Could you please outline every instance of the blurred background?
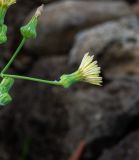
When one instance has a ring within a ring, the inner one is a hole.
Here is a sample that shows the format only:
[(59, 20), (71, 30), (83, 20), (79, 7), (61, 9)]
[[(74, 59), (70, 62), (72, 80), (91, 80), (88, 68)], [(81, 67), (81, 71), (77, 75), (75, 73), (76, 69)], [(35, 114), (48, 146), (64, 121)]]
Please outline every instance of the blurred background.
[(25, 81), (17, 80), (11, 92), (13, 99), (12, 104), (0, 109), (0, 160), (139, 160), (139, 0), (55, 0), (17, 0), (17, 4), (10, 7), (6, 16), (6, 24), (9, 26), (8, 31), (8, 43), (0, 46), (0, 69), (4, 66), (9, 59), (21, 40), (19, 29), (34, 12), (36, 8), (43, 3), (45, 4), (44, 12), (39, 20), (37, 39), (28, 41), (22, 50), (9, 72), (16, 74), (38, 77), (53, 80), (58, 79), (64, 73), (70, 73), (77, 69), (84, 54), (89, 51), (94, 54), (99, 64), (102, 68), (102, 74), (104, 82), (102, 87), (97, 87), (83, 83), (77, 84), (68, 89)]

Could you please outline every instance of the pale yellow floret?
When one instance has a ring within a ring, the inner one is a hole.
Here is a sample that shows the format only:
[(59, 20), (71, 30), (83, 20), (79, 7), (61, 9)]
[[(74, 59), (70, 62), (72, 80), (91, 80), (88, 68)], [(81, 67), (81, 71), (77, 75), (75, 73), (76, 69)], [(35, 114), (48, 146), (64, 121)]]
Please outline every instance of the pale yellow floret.
[(99, 67), (98, 66), (97, 61), (92, 61), (94, 60), (94, 56), (90, 56), (89, 53), (86, 53), (79, 67), (78, 72), (79, 72), (81, 77), (81, 81), (87, 82), (93, 84), (97, 85), (101, 85), (102, 81), (102, 77), (100, 77), (101, 68)]
[(38, 17), (42, 14), (44, 7), (43, 3), (41, 6), (37, 8), (35, 15), (35, 17)]
[(8, 7), (17, 2), (15, 1), (17, 0), (0, 0), (0, 6), (4, 7)]

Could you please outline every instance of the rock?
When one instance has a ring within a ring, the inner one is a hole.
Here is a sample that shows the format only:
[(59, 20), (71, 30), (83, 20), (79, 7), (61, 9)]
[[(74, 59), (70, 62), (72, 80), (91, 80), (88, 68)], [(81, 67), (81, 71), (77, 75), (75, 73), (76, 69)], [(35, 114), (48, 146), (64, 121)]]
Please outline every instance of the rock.
[(138, 74), (139, 72), (138, 68), (139, 62), (138, 64), (139, 58), (138, 54), (139, 46), (139, 22), (137, 18), (135, 17), (129, 17), (116, 21), (112, 21), (95, 27), (84, 31), (77, 34), (73, 48), (71, 49), (70, 56), (70, 64), (72, 65), (79, 64), (84, 54), (89, 51), (94, 53), (99, 61), (99, 63), (102, 67), (103, 73), (105, 77), (106, 78), (110, 79), (115, 77), (122, 77), (131, 74)]
[(132, 7), (135, 14), (135, 15), (139, 16), (139, 3), (136, 4), (132, 6)]
[[(114, 77), (110, 80), (104, 83), (104, 87), (94, 87), (83, 83), (77, 84), (68, 90), (55, 86), (51, 86), (25, 81), (16, 80), (15, 84), (10, 93), (13, 98), (12, 104), (1, 109), (0, 114), (0, 160), (14, 160), (25, 159), (42, 160), (46, 159), (51, 160), (64, 160), (69, 159), (69, 155), (71, 155), (81, 140), (84, 140), (86, 144), (86, 148), (82, 157), (86, 160), (95, 158), (101, 155), (108, 146), (113, 146), (118, 142), (120, 138), (125, 136), (129, 130), (129, 125), (134, 125), (134, 122), (139, 115), (139, 109), (138, 104), (139, 96), (139, 77), (134, 75), (131, 76), (126, 74), (124, 77)], [(70, 48), (73, 39), (76, 33), (82, 29), (113, 18), (118, 18), (129, 13), (129, 7), (127, 7), (127, 11), (115, 2), (110, 4), (94, 2), (78, 2), (79, 6), (78, 7), (77, 2), (63, 2), (49, 5), (42, 17), (39, 31), (44, 37), (48, 38), (48, 45), (41, 49), (43, 52), (52, 51), (51, 54), (60, 52), (63, 53)], [(67, 56), (43, 57), (39, 59), (34, 55), (33, 51), (38, 52), (39, 46), (44, 45), (45, 40), (42, 36), (41, 41), (37, 41), (36, 45), (31, 48), (34, 60), (33, 64), (29, 66), (28, 75), (35, 77), (45, 78), (50, 80), (59, 79), (61, 74), (70, 72), (73, 68), (68, 66), (69, 60)], [(130, 22), (126, 20), (122, 21), (120, 26), (128, 26), (124, 32), (126, 36), (120, 41), (118, 39), (108, 40), (106, 46), (106, 53), (111, 56), (113, 48), (117, 48), (118, 44), (125, 46), (126, 42), (129, 48), (133, 46), (133, 56), (138, 55), (137, 40), (138, 35), (136, 31), (138, 26), (137, 20)], [(16, 28), (17, 29), (23, 15), (29, 11), (29, 8), (23, 13), (25, 5), (20, 4), (22, 7), (12, 14), (11, 13), (12, 19), (9, 23), (13, 24), (14, 20), (16, 26), (15, 30), (9, 32), (16, 35), (12, 38), (14, 46), (10, 44), (10, 50), (14, 50), (18, 37)], [(106, 56), (102, 56), (103, 47), (97, 54), (98, 55), (98, 59), (104, 68), (105, 74), (110, 72), (106, 72), (106, 68), (110, 70), (106, 63), (111, 61)], [(25, 56), (21, 57), (21, 62), (27, 64), (30, 60), (27, 55), (29, 50), (27, 48), (22, 51), (27, 53)], [(114, 55), (115, 60), (119, 59), (122, 61), (125, 56), (122, 51), (119, 56)], [(33, 9), (40, 1), (36, 0), (35, 3), (26, 1), (27, 4), (33, 4)], [(20, 61), (16, 61), (15, 65), (18, 68), (22, 68)], [(94, 18), (92, 23), (91, 19), (93, 14), (96, 13), (99, 17)], [(8, 56), (4, 56), (6, 60), (8, 58), (10, 51), (8, 49), (3, 52), (8, 52)], [(123, 34), (118, 30), (122, 27), (116, 27), (118, 31), (114, 34)], [(0, 58), (0, 66), (3, 66), (3, 60)], [(111, 71), (115, 72), (114, 67), (114, 63), (112, 66)], [(49, 18), (45, 20), (45, 15), (48, 13)], [(138, 69), (138, 59), (136, 59), (137, 63), (133, 62), (137, 65), (136, 70)], [(105, 18), (103, 17), (103, 13), (107, 13)], [(17, 14), (19, 19), (14, 19)], [(20, 17), (18, 14), (20, 11), (22, 16)], [(124, 66), (118, 65), (120, 66), (119, 71)], [(96, 6), (89, 5), (87, 4), (96, 4)], [(92, 7), (97, 8), (92, 11)], [(133, 40), (133, 44), (128, 43)], [(110, 43), (111, 48), (107, 48)], [(97, 7), (99, 4), (100, 10)], [(136, 46), (134, 41), (137, 41)], [(39, 54), (42, 53), (40, 49)], [(45, 25), (43, 25), (43, 19)], [(97, 11), (101, 13), (100, 15)]]
[[(139, 113), (138, 103), (139, 83), (139, 78), (134, 76), (130, 78), (120, 79), (111, 82), (103, 87), (97, 88), (86, 84), (76, 85), (67, 90), (56, 86), (51, 86), (25, 81), (16, 81), (11, 94), (13, 98), (13, 101), (11, 105), (1, 109), (0, 116), (0, 147), (3, 152), (2, 158), (6, 154), (9, 159), (19, 160), (23, 151), (24, 145), (29, 148), (27, 155), (30, 159), (36, 160), (40, 159), (63, 160), (67, 159), (75, 149), (82, 138), (87, 144), (100, 144), (101, 140), (111, 136), (115, 138), (119, 137), (125, 133), (129, 124)], [(30, 76), (46, 78), (47, 79), (59, 79), (61, 74), (66, 73), (70, 70), (67, 65), (68, 57), (61, 57), (57, 56), (52, 58), (43, 58), (38, 61), (33, 68), (33, 69), (29, 74)], [(96, 147), (100, 153), (104, 147)], [(94, 153), (94, 156), (97, 156), (98, 151)]]
[(64, 2), (63, 1), (52, 4), (46, 6), (44, 12), (40, 18), (40, 20), (38, 30), (38, 35), (36, 40), (32, 41), (29, 42), (26, 46), (27, 49), (32, 51), (35, 55), (35, 53), (40, 55), (53, 54), (67, 54), (73, 42), (74, 36), (78, 31), (84, 28), (92, 26), (112, 19), (116, 19), (127, 15), (131, 15), (132, 14), (130, 8), (126, 3), (122, 2), (92, 2), (78, 1), (80, 2), (72, 1), (66, 1)]
[[(125, 1), (123, 0), (75, 0), (78, 1)], [(72, 0), (62, 0), (65, 1), (74, 1)]]
[[(23, 0), (18, 0), (16, 4), (12, 5), (8, 10), (6, 16), (5, 23), (8, 27), (8, 32), (7, 37), (8, 35), (8, 39), (7, 43), (2, 46), (1, 44), (0, 46), (0, 50), (1, 54), (0, 55), (5, 59), (6, 63), (11, 56), (11, 55), (15, 50), (19, 43), (21, 38), (22, 38), (20, 33), (19, 30), (23, 23), (26, 17), (32, 10), (37, 8), (40, 5), (46, 1), (44, 0), (38, 0), (30, 1), (26, 0), (22, 1)], [(26, 53), (28, 52), (26, 51), (25, 51)], [(1, 60), (1, 56), (0, 58)]]
[[(2, 63), (5, 63), (10, 59), (11, 55), (15, 50), (19, 44), (20, 43), (21, 35), (19, 31), (19, 29), (23, 24), (24, 21), (26, 17), (30, 12), (31, 11), (36, 8), (43, 3), (47, 4), (45, 0), (38, 0), (30, 1), (26, 0), (22, 1), (23, 0), (18, 0), (18, 2), (10, 7), (8, 10), (6, 17), (5, 23), (7, 24), (8, 28), (8, 41), (6, 44), (2, 45), (0, 45), (1, 58), (0, 59), (0, 67), (1, 69), (4, 64)], [(32, 61), (34, 60), (34, 57), (29, 54), (28, 54), (27, 50), (23, 50), (24, 54), (18, 57), (18, 58), (13, 65), (16, 70), (23, 72), (27, 71), (30, 66), (32, 65)], [(49, 1), (47, 0), (47, 3), (51, 3), (52, 2), (51, 0)], [(54, 0), (53, 1), (54, 3)], [(16, 16), (17, 15), (19, 16)], [(25, 54), (27, 55), (24, 55)]]
[[(60, 87), (53, 87), (43, 84), (34, 83), (32, 82), (19, 80), (15, 82), (15, 84), (11, 94), (13, 98), (13, 102), (11, 105), (1, 109), (0, 116), (0, 143), (1, 153), (0, 157), (4, 157), (6, 153), (8, 159), (18, 160), (22, 157), (24, 146), (28, 149), (26, 155), (30, 159), (36, 160), (41, 159), (52, 159), (52, 160), (56, 159), (61, 160), (61, 156), (63, 156), (62, 152), (63, 148), (62, 140), (66, 132), (68, 125), (66, 120), (67, 118), (67, 112), (64, 106), (64, 100), (62, 96), (61, 98), (64, 89), (58, 89)], [(36, 65), (30, 75), (40, 77), (51, 79), (57, 79), (57, 76), (65, 70), (66, 62), (66, 58), (64, 57), (57, 58), (41, 59)], [(5, 157), (1, 160), (7, 160)], [(57, 90), (60, 92), (58, 94)]]
[[(137, 0), (75, 0), (78, 1), (125, 1), (129, 3), (130, 4), (135, 4), (139, 1)], [(71, 1), (69, 0), (62, 0), (65, 1)], [(70, 0), (72, 1), (74, 0)]]
[(66, 106), (68, 111), (69, 129), (68, 133), (66, 135), (65, 142), (66, 150), (72, 153), (81, 141), (86, 141), (87, 145), (91, 145), (91, 149), (88, 149), (84, 155), (84, 159), (94, 159), (99, 156), (104, 148), (109, 146), (113, 144), (119, 138), (127, 132), (129, 125), (135, 117), (139, 114), (138, 103), (138, 95), (139, 77), (136, 79), (128, 78), (116, 80), (112, 82), (108, 85), (102, 88), (94, 88), (85, 90), (77, 90), (72, 93), (68, 93), (73, 96), (68, 96), (68, 103)]
[(118, 160), (116, 159), (121, 160), (138, 160), (139, 154), (138, 145), (139, 147), (139, 130), (137, 130), (130, 134), (126, 137), (119, 142), (121, 143), (119, 143), (113, 147), (108, 150), (105, 150), (101, 158), (98, 159), (100, 160)]

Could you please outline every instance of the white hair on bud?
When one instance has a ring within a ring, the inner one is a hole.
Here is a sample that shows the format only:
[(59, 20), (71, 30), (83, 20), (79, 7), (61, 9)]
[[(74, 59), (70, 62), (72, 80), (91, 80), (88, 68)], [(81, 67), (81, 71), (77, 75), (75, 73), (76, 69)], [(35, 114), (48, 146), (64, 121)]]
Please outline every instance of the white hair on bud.
[(37, 8), (37, 10), (35, 14), (36, 17), (39, 17), (42, 13), (44, 8), (44, 4), (41, 5), (41, 6)]

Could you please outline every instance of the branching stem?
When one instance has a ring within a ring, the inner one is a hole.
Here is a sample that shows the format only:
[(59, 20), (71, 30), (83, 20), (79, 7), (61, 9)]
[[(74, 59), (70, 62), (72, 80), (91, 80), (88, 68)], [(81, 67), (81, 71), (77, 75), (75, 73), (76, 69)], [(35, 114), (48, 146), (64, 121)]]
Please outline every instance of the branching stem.
[(17, 79), (19, 79), (31, 81), (42, 83), (54, 85), (62, 85), (60, 82), (55, 80), (56, 81), (51, 81), (37, 78), (24, 76), (17, 75), (5, 74), (0, 74), (0, 75), (2, 78), (7, 77)]
[(20, 44), (16, 50), (11, 58), (7, 64), (1, 72), (1, 74), (4, 74), (6, 72), (13, 62), (21, 49), (23, 46), (26, 40), (27, 39), (23, 38)]
[(18, 75), (5, 74), (5, 73), (9, 68), (14, 61), (16, 57), (20, 51), (24, 44), (26, 40), (27, 39), (23, 38), (20, 44), (9, 61), (2, 71), (1, 70), (0, 77), (5, 78), (3, 77), (7, 77), (17, 79), (19, 79), (31, 81), (42, 83), (54, 85), (60, 85), (62, 84), (58, 81), (51, 81), (37, 78), (24, 76)]

